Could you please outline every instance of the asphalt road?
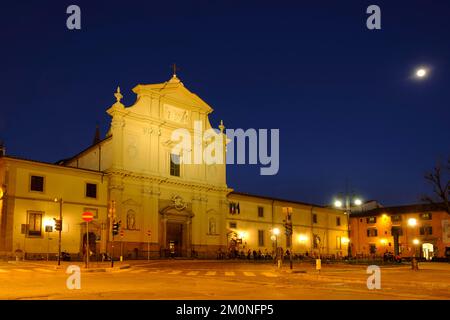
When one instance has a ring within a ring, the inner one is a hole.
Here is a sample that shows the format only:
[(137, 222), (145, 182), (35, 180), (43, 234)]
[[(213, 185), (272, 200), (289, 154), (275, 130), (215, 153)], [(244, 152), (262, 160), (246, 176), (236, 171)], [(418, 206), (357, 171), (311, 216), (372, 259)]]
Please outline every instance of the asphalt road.
[[(450, 299), (450, 263), (421, 264), (419, 271), (410, 270), (409, 266), (391, 267), (381, 267), (381, 289), (368, 290), (366, 282), (369, 276), (366, 272), (366, 266), (324, 265), (319, 274), (311, 264), (294, 264), (294, 271), (303, 273), (290, 273), (287, 264), (280, 271), (275, 265), (268, 263), (186, 260), (163, 260), (165, 261), (129, 262), (131, 267), (126, 269), (94, 269), (98, 272), (89, 272), (81, 266), (81, 289), (68, 290), (66, 280), (70, 276), (64, 272), (70, 263), (64, 263), (61, 269), (55, 269), (54, 262), (46, 263), (27, 262), (13, 263), (0, 262), (0, 299), (164, 299), (175, 300), (248, 299), (252, 300), (269, 299), (295, 300), (300, 299), (314, 300), (335, 299), (384, 299), (388, 300), (399, 299)], [(109, 264), (93, 266), (99, 268), (110, 266)]]

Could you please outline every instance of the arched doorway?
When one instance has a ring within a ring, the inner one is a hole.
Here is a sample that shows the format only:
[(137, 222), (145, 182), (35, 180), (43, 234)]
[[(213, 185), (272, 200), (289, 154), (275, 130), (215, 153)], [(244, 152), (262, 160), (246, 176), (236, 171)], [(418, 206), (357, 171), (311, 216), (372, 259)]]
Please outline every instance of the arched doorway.
[(434, 250), (434, 248), (433, 244), (429, 243), (423, 243), (422, 245), (423, 257), (427, 260), (431, 260), (431, 259), (433, 256)]

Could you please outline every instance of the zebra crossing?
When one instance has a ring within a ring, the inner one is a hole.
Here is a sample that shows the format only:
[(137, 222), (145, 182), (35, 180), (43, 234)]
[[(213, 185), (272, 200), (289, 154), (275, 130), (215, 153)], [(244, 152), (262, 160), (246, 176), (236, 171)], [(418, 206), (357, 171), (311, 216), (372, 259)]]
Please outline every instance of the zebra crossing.
[(139, 269), (130, 269), (127, 273), (134, 274), (150, 274), (155, 273), (159, 274), (172, 276), (172, 275), (193, 277), (200, 276), (212, 277), (217, 276), (230, 277), (228, 278), (237, 277), (248, 277), (253, 278), (255, 277), (276, 278), (280, 276), (276, 272), (264, 271), (256, 272), (258, 271), (219, 271), (197, 270), (182, 270), (160, 269), (149, 269), (141, 268)]
[(6, 275), (12, 273), (20, 273), (24, 274), (39, 273), (55, 273), (58, 271), (56, 270), (41, 268), (27, 268), (29, 269), (21, 268), (10, 268), (4, 269), (6, 268), (1, 268), (0, 271), (0, 276), (2, 275)]

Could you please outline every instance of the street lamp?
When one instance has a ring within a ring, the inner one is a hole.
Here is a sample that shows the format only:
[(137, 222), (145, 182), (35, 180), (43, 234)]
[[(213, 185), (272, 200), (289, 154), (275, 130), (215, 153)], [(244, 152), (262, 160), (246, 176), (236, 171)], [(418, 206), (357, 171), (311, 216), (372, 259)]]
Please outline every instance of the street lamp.
[(413, 218), (409, 218), (411, 219), (408, 219), (408, 225), (412, 227), (415, 227), (417, 224), (417, 219)]
[(346, 193), (344, 201), (340, 199), (335, 199), (334, 204), (335, 208), (343, 208), (345, 201), (345, 213), (347, 216), (347, 225), (348, 239), (347, 237), (348, 242), (347, 243), (348, 255), (349, 259), (352, 255), (352, 252), (350, 244), (350, 220), (351, 208), (352, 204), (357, 206), (361, 206), (363, 201), (359, 198), (353, 195)]
[(280, 232), (279, 228), (273, 228), (272, 231), (272, 236), (271, 238), (274, 242), (275, 240), (275, 255), (277, 252), (278, 247), (277, 243), (277, 240), (278, 236), (280, 233)]
[(45, 233), (46, 231), (47, 235), (47, 259), (45, 260), (49, 261), (50, 241), (50, 233), (53, 232), (54, 224), (54, 220), (48, 218), (44, 220)]

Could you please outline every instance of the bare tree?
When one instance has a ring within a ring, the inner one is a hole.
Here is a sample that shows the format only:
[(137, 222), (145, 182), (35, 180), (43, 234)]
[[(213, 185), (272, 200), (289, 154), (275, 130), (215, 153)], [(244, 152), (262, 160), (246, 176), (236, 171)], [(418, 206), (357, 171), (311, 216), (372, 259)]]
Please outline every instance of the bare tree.
[(450, 189), (450, 158), (449, 158), (446, 166), (442, 166), (439, 162), (434, 168), (433, 171), (425, 174), (425, 179), (432, 185), (433, 189), (433, 196), (424, 196), (421, 200), (428, 202), (441, 208), (449, 214), (450, 214), (450, 203), (449, 199)]

